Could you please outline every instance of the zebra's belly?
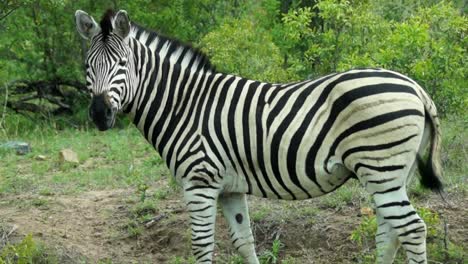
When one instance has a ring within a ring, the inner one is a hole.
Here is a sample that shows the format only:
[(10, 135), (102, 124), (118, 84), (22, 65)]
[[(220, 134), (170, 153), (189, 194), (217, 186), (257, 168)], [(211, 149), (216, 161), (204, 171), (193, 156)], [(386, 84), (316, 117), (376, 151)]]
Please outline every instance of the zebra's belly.
[(298, 179), (293, 179), (290, 174), (278, 175), (270, 174), (263, 176), (260, 170), (246, 175), (242, 174), (232, 175), (231, 180), (228, 180), (226, 191), (231, 192), (249, 193), (256, 196), (274, 199), (295, 200), (307, 199), (324, 195), (335, 190), (347, 181), (352, 174), (340, 163), (330, 164), (329, 173), (324, 170), (322, 166), (316, 166), (315, 175), (315, 179), (303, 173), (295, 173)]

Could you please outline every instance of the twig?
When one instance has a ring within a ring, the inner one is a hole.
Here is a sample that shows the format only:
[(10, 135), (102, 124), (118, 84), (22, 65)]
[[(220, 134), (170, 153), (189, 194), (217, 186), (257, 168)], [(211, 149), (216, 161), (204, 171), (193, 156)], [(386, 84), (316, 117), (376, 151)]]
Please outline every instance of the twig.
[(18, 7), (17, 7), (15, 8), (14, 8), (10, 10), (5, 14), (0, 17), (0, 21), (6, 18), (15, 11)]
[(444, 238), (445, 260), (447, 262), (449, 258), (448, 247), (449, 242), (448, 239), (448, 225), (445, 217), (441, 214), (441, 218), (443, 219), (444, 227)]
[(5, 101), (3, 109), (2, 118), (0, 121), (0, 127), (4, 128), (3, 127), (3, 124), (5, 119), (7, 106), (8, 100), (8, 87), (5, 83)]
[(2, 230), (2, 235), (0, 241), (0, 249), (1, 249), (8, 243), (9, 237), (19, 228), (15, 225), (14, 224), (10, 231), (6, 232), (6, 230)]
[(152, 227), (154, 225), (161, 220), (167, 217), (167, 214), (163, 213), (161, 214), (156, 216), (152, 218), (152, 219), (145, 223), (145, 227), (148, 228)]
[(71, 108), (70, 106), (66, 104), (61, 101), (60, 100), (48, 95), (44, 95), (43, 98), (47, 99), (49, 102), (54, 103), (58, 105), (63, 108), (69, 109)]

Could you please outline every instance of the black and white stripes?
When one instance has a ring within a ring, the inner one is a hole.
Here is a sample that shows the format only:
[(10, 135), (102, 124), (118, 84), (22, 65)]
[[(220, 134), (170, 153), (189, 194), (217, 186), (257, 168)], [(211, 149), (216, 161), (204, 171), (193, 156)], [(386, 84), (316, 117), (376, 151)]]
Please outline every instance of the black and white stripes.
[(192, 251), (199, 263), (211, 263), (214, 247), (214, 233), (217, 202), (221, 203), (233, 244), (249, 263), (259, 263), (256, 255), (245, 196), (249, 194), (270, 198), (295, 200), (316, 197), (333, 191), (352, 177), (357, 177), (375, 201), (379, 225), (376, 237), (379, 263), (391, 263), (399, 244), (403, 246), (411, 263), (426, 263), (425, 238), (425, 225), (412, 206), (406, 194), (406, 182), (416, 167), (416, 157), (424, 151), (430, 140), (431, 150), (423, 183), (434, 189), (441, 189), (439, 160), (440, 142), (440, 129), (434, 105), (423, 89), (412, 80), (398, 73), (381, 69), (357, 69), (329, 75), (318, 79), (286, 84), (270, 84), (216, 72), (205, 56), (196, 50), (131, 23), (125, 11), (119, 11), (114, 17), (111, 12), (106, 14), (100, 27), (91, 17), (82, 11), (76, 11), (77, 28), (81, 35), (92, 40), (87, 60), (87, 84), (94, 96), (91, 110), (94, 121), (101, 130), (111, 128), (115, 110), (128, 113), (142, 133), (161, 155), (184, 191), (184, 197), (192, 223)]

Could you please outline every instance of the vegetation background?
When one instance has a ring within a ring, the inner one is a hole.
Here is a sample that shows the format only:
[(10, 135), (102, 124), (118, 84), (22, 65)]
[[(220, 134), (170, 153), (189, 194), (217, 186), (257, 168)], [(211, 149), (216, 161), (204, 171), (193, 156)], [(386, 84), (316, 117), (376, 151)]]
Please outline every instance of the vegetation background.
[[(0, 0), (0, 144), (12, 140), (28, 141), (33, 146), (33, 152), (23, 157), (0, 148), (0, 198), (7, 202), (0, 203), (0, 251), (0, 263), (16, 263), (9, 258), (12, 250), (19, 254), (21, 247), (34, 248), (33, 236), (23, 236), (29, 231), (34, 233), (34, 228), (17, 232), (18, 243), (7, 247), (9, 227), (19, 219), (12, 216), (39, 207), (54, 212), (54, 205), (61, 195), (72, 196), (92, 191), (128, 188), (135, 201), (125, 206), (128, 212), (120, 224), (130, 234), (142, 238), (142, 224), (163, 209), (156, 205), (171, 195), (172, 183), (163, 181), (165, 189), (161, 188), (161, 175), (168, 175), (164, 165), (124, 118), (118, 125), (118, 129), (106, 134), (97, 133), (87, 119), (89, 97), (85, 91), (83, 63), (88, 45), (75, 31), (74, 10), (84, 9), (98, 20), (107, 8), (126, 9), (133, 21), (164, 34), (190, 43), (207, 54), (219, 71), (270, 82), (287, 82), (306, 79), (358, 67), (381, 67), (401, 72), (413, 78), (430, 93), (443, 120), (444, 138), (444, 164), (448, 176), (445, 180), (449, 194), (465, 203), (467, 190), (468, 102), (468, 3), (464, 0), (263, 0), (259, 1), (243, 0), (135, 0), (131, 1), (107, 0)], [(368, 202), (357, 185), (352, 185), (323, 200), (324, 207), (339, 211), (346, 206), (364, 207)], [(353, 237), (362, 254), (350, 256), (345, 262), (357, 258), (361, 264), (372, 259), (372, 242), (362, 251), (363, 239), (375, 224), (371, 217), (363, 220)], [(465, 238), (431, 257), (445, 263), (461, 263), (466, 245)], [(273, 205), (259, 202), (252, 207), (258, 207), (253, 219), (260, 223), (266, 219), (271, 223), (285, 221), (271, 216)], [(277, 263), (280, 244), (278, 237), (264, 238), (272, 243), (263, 246), (265, 263)], [(55, 154), (62, 148), (73, 148), (79, 155), (79, 165), (60, 164)], [(178, 251), (163, 261), (184, 262), (185, 251)], [(320, 211), (295, 212), (300, 215), (320, 218), (322, 207), (307, 205)], [(427, 217), (442, 225), (432, 207), (425, 207)], [(416, 187), (412, 189), (423, 200), (431, 195)], [(84, 261), (101, 259), (100, 254), (80, 257)], [(304, 255), (295, 259), (311, 264)], [(225, 261), (239, 264), (235, 257)], [(38, 160), (37, 156), (45, 156), (45, 160)], [(11, 213), (10, 222), (5, 212)], [(103, 257), (113, 259), (113, 254)], [(19, 196), (24, 202), (17, 203)]]

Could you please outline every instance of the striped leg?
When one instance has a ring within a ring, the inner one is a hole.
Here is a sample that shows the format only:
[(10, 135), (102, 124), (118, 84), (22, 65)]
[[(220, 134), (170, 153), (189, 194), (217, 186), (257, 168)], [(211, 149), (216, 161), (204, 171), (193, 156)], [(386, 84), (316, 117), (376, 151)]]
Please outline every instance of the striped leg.
[(197, 263), (212, 263), (212, 258), (214, 247), (214, 238), (215, 226), (217, 199), (218, 194), (217, 190), (202, 188), (190, 187), (185, 190), (184, 195), (184, 200), (188, 209), (191, 219), (192, 251), (196, 259)]
[[(410, 264), (423, 263), (427, 263), (426, 256), (426, 226), (422, 219), (418, 215), (408, 199), (404, 186), (402, 186), (399, 190), (390, 192), (380, 193), (375, 193), (373, 195), (377, 208), (377, 213), (385, 222), (391, 226), (390, 230), (396, 233), (390, 236), (391, 237), (395, 235), (407, 253), (407, 257)], [(386, 252), (394, 254), (394, 252), (390, 252), (393, 247), (385, 243), (381, 243), (384, 244), (378, 248), (387, 248)], [(391, 242), (391, 238), (387, 238), (386, 243)], [(382, 257), (382, 263), (386, 263)]]
[(223, 194), (220, 198), (223, 210), (223, 214), (229, 225), (229, 231), (233, 245), (234, 245), (241, 256), (245, 258), (249, 264), (258, 264), (259, 262), (255, 251), (254, 240), (251, 228), (247, 202), (245, 194)]
[(396, 232), (392, 228), (389, 223), (386, 222), (381, 214), (377, 214), (377, 220), (378, 226), (376, 236), (377, 259), (377, 263), (384, 264), (389, 264), (393, 263), (394, 258), (397, 251), (399, 247), (399, 243), (398, 238)]

